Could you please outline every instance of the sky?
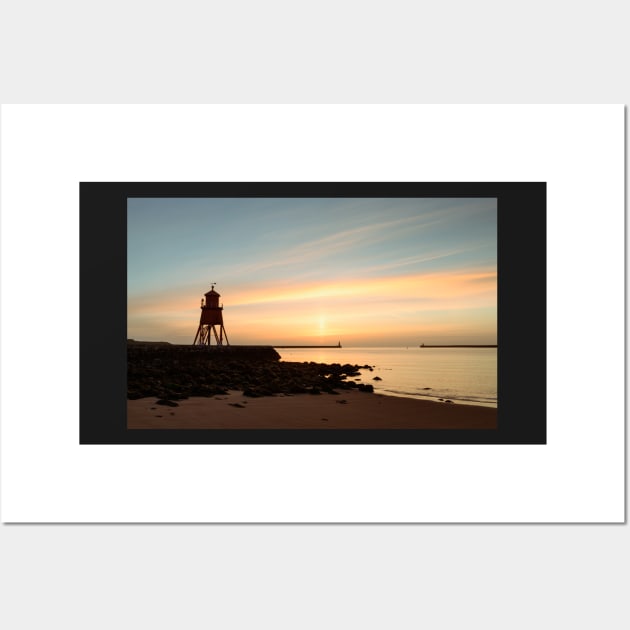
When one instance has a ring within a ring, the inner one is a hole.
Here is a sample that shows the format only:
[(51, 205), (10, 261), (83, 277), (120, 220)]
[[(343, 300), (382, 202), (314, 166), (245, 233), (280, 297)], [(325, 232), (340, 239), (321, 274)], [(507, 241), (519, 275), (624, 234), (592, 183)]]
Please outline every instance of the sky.
[(230, 344), (300, 345), (385, 346), (410, 346), (424, 344), (497, 344), (497, 204), (494, 198), (448, 199), (418, 198), (248, 198), (129, 199), (127, 211), (128, 339), (192, 344), (199, 325), (201, 297), (216, 283), (215, 289), (221, 296), (225, 330)]

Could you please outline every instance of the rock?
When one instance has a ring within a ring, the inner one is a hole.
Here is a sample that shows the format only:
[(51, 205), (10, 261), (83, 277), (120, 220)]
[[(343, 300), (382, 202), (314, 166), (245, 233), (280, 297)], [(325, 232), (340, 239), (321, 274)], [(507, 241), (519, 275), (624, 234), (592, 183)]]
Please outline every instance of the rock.
[(243, 396), (254, 397), (262, 397), (260, 396), (264, 395), (255, 389), (251, 388), (247, 388), (243, 390)]
[(307, 388), (302, 385), (294, 384), (293, 384), (289, 386), (288, 391), (289, 394), (296, 394), (305, 393), (308, 391)]
[(381, 381), (382, 379), (381, 377), (377, 376), (376, 376), (371, 380), (377, 381)]
[(260, 394), (259, 394), (253, 390), (249, 389), (245, 389), (242, 393), (243, 396), (251, 397), (253, 398), (260, 397)]
[(165, 399), (161, 399), (155, 402), (155, 404), (173, 407), (176, 407), (180, 405), (178, 403), (171, 400)]
[(360, 366), (347, 364), (327, 364), (311, 362), (290, 362), (280, 361), (280, 356), (272, 349), (261, 349), (254, 347), (202, 348), (161, 343), (139, 342), (129, 342), (127, 357), (127, 399), (154, 397), (168, 402), (166, 406), (178, 406), (173, 401), (182, 400), (192, 396), (212, 397), (226, 395), (228, 390), (243, 391), (246, 396), (253, 397), (320, 392), (333, 393), (335, 389), (347, 389), (357, 386), (355, 382), (348, 383), (348, 377), (360, 377)]

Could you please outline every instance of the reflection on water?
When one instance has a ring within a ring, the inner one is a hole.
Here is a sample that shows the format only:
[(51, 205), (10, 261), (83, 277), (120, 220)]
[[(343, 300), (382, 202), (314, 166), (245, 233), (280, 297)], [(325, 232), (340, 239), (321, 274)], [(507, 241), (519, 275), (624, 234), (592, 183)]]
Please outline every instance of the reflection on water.
[[(456, 404), (472, 404), (497, 407), (497, 348), (359, 348), (330, 348), (278, 349), (282, 360), (299, 362), (308, 361), (327, 363), (346, 363), (373, 366), (373, 371), (363, 369), (361, 375), (362, 382), (373, 384), (376, 393), (434, 400), (450, 400)], [(376, 376), (383, 380), (373, 380)]]

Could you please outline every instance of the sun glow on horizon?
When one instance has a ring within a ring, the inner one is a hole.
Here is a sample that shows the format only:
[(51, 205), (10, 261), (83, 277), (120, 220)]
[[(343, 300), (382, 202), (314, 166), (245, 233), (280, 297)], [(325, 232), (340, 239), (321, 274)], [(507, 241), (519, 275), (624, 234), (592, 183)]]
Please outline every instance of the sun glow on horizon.
[[(266, 291), (258, 285), (249, 292), (244, 288), (234, 294), (226, 293), (224, 303), (224, 321), (230, 339), (245, 339), (262, 343), (301, 343), (304, 338), (361, 337), (373, 340), (379, 337), (396, 338), (424, 336), (428, 339), (447, 334), (458, 321), (467, 321), (470, 336), (478, 326), (479, 312), (489, 319), (489, 324), (477, 333), (488, 343), (495, 343), (497, 318), (492, 316), (496, 308), (496, 271), (462, 271), (462, 273), (401, 276), (371, 281), (354, 282), (347, 280), (327, 284), (315, 283), (309, 286), (297, 286), (292, 292), (286, 284)], [(131, 298), (129, 304), (134, 313), (134, 321), (130, 322), (129, 337), (136, 338), (145, 330), (155, 330), (156, 335), (165, 322), (170, 322), (169, 329), (163, 328), (166, 341), (187, 336), (183, 328), (193, 335), (200, 317), (196, 299), (157, 294), (140, 298)]]

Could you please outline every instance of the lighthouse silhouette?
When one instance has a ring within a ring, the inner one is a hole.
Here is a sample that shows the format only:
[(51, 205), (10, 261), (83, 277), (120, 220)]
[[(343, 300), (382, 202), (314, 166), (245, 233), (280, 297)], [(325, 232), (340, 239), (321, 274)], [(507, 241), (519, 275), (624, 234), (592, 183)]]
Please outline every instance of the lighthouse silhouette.
[(215, 283), (212, 283), (211, 290), (205, 294), (205, 305), (203, 297), (201, 300), (201, 315), (199, 325), (193, 345), (201, 345), (210, 346), (213, 334), (217, 346), (222, 346), (225, 338), (225, 345), (229, 345), (227, 334), (224, 327), (222, 314), (223, 306), (219, 306), (219, 299), (220, 295), (214, 289)]

